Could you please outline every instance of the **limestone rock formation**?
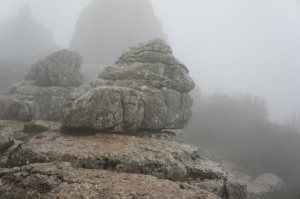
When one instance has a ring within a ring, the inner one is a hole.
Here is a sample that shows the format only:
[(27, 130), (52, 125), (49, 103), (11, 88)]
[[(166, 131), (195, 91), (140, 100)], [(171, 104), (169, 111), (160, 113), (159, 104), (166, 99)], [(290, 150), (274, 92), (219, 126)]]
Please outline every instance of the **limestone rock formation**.
[[(197, 147), (172, 141), (146, 137), (138, 134), (132, 135), (102, 134), (104, 133), (86, 135), (80, 130), (80, 136), (60, 133), (59, 129), (51, 128), (50, 131), (40, 134), (16, 146), (4, 156), (0, 156), (1, 164), (10, 168), (0, 169), (0, 198), (9, 198), (7, 194), (16, 194), (14, 198), (28, 194), (36, 194), (27, 196), (38, 198), (50, 198), (54, 196), (65, 196), (71, 189), (74, 197), (87, 196), (94, 196), (102, 199), (119, 193), (125, 198), (131, 198), (135, 196), (139, 198), (173, 198), (177, 194), (177, 198), (198, 198), (247, 199), (246, 187), (217, 164), (201, 156)], [(79, 187), (87, 188), (81, 190)], [(122, 197), (117, 195), (116, 199)], [(100, 193), (109, 195), (99, 195)], [(128, 196), (122, 194), (130, 194)]]
[(0, 153), (4, 151), (8, 148), (14, 144), (14, 135), (11, 128), (5, 126), (1, 124), (0, 125)]
[(50, 30), (42, 25), (34, 21), (31, 17), (31, 12), (29, 6), (23, 6), (20, 10), (20, 16), (1, 23), (0, 24), (0, 71), (1, 69), (0, 78), (0, 89), (8, 88), (11, 84), (22, 79), (25, 74), (32, 64), (43, 57), (59, 48), (54, 42), (52, 34)]
[(35, 80), (35, 84), (39, 86), (43, 86), (47, 87), (52, 86), (59, 86), (63, 87), (72, 86), (78, 86), (82, 84), (83, 75), (80, 72), (80, 68), (82, 60), (81, 56), (77, 53), (73, 52), (69, 50), (62, 50), (54, 53), (46, 57), (43, 61), (39, 61), (34, 65), (32, 67), (28, 74), (25, 77), (26, 80)]
[(18, 83), (14, 85), (6, 91), (5, 95), (0, 96), (0, 118), (26, 120), (39, 119), (56, 120), (60, 119), (62, 107), (68, 97), (75, 89), (75, 87), (70, 87), (80, 85), (82, 80), (82, 76), (80, 73), (81, 58), (78, 54), (68, 50), (63, 50), (54, 53), (48, 56), (42, 61), (40, 61), (32, 67), (26, 78), (27, 80)]
[(103, 130), (108, 130), (114, 132), (135, 131), (141, 129), (155, 130), (170, 129), (183, 129), (188, 122), (191, 116), (191, 112), (192, 100), (188, 93), (194, 86), (194, 82), (188, 74), (188, 70), (184, 65), (174, 58), (171, 48), (163, 41), (159, 39), (155, 39), (131, 48), (121, 56), (114, 66), (108, 66), (99, 76), (100, 79), (92, 82), (90, 87), (77, 93), (73, 94), (72, 98), (67, 102), (62, 112), (62, 116), (63, 126), (67, 128), (77, 128), (79, 127)]
[(131, 46), (156, 37), (161, 38), (166, 38), (159, 20), (155, 15), (154, 11), (151, 4), (148, 0), (93, 0), (88, 7), (83, 10), (78, 20), (77, 25), (70, 44), (71, 49), (79, 52), (83, 57), (86, 64), (112, 64), (124, 50)]

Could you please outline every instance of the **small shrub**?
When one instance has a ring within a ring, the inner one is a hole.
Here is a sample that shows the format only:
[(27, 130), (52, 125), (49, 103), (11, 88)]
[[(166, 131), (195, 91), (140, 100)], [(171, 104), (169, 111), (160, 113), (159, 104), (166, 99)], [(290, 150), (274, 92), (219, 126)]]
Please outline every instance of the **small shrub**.
[(49, 128), (44, 126), (32, 123), (27, 123), (25, 124), (24, 125), (24, 132), (27, 133), (31, 133), (36, 134), (45, 132), (49, 130)]
[(1, 130), (7, 127), (6, 125), (2, 124), (0, 124), (0, 130)]

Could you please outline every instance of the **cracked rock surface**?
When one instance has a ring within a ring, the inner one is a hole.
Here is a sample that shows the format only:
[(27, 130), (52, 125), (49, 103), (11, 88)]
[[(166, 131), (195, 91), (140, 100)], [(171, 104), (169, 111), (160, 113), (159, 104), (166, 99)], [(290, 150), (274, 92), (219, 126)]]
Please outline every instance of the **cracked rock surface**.
[(90, 170), (72, 167), (68, 162), (53, 162), (42, 164), (33, 164), (19, 168), (9, 169), (0, 169), (0, 197), (4, 199), (12, 198), (16, 199), (31, 198), (42, 199), (63, 198), (82, 199), (80, 198), (99, 199), (155, 199), (159, 198), (174, 199), (218, 199), (215, 195), (197, 187), (192, 187), (188, 189), (181, 189), (178, 183), (166, 180), (158, 179), (152, 176), (112, 172), (103, 170)]
[(115, 65), (106, 67), (103, 72), (99, 74), (99, 79), (91, 83), (89, 87), (77, 93), (74, 93), (72, 97), (66, 104), (62, 112), (62, 118), (63, 126), (67, 128), (89, 128), (114, 132), (122, 132), (135, 131), (143, 129), (158, 131), (164, 129), (183, 129), (187, 124), (192, 114), (191, 112), (192, 100), (188, 93), (194, 88), (194, 82), (188, 74), (187, 68), (174, 57), (171, 48), (165, 41), (158, 39), (153, 39), (148, 42), (139, 44), (138, 46), (132, 47), (127, 51), (123, 53)]
[(76, 90), (76, 86), (81, 85), (82, 77), (79, 70), (81, 62), (81, 58), (78, 54), (68, 50), (61, 50), (48, 56), (42, 61), (40, 61), (33, 66), (25, 78), (25, 80), (14, 85), (5, 92), (0, 98), (0, 118), (9, 119), (31, 120), (33, 119), (60, 120), (62, 107), (69, 95)]
[[(129, 176), (143, 175), (152, 176), (155, 181), (153, 185), (160, 182), (176, 182), (178, 188), (193, 192), (200, 189), (205, 190), (215, 195), (213, 198), (234, 199), (242, 199), (247, 198), (247, 194), (246, 187), (217, 164), (201, 156), (198, 151), (197, 147), (172, 141), (150, 138), (142, 135), (138, 136), (119, 134), (104, 134), (102, 133), (87, 135), (83, 131), (78, 135), (61, 134), (58, 130), (51, 130), (32, 138), (25, 143), (18, 144), (1, 158), (1, 165), (6, 165), (10, 167), (20, 167), (37, 163), (49, 163), (50, 166), (52, 161), (69, 162), (72, 167), (79, 171), (94, 170), (114, 172), (125, 174)], [(186, 195), (186, 198), (192, 198), (194, 197)], [(6, 172), (13, 172), (9, 168)], [(20, 173), (23, 168), (18, 168)], [(6, 183), (4, 187), (10, 187)], [(185, 198), (180, 196), (177, 198)]]

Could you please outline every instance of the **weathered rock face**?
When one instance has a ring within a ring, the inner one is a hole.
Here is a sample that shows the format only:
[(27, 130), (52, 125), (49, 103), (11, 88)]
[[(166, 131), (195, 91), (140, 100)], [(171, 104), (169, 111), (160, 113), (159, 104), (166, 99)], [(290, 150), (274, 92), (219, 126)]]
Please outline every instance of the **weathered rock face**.
[(5, 126), (1, 124), (0, 125), (0, 153), (1, 153), (14, 144), (14, 135), (11, 128)]
[(26, 73), (30, 68), (31, 65), (39, 59), (54, 51), (60, 49), (55, 43), (51, 31), (42, 25), (36, 22), (31, 18), (30, 13), (30, 8), (27, 6), (25, 6), (20, 9), (20, 16), (16, 18), (11, 19), (0, 24), (0, 71), (1, 69), (0, 78), (0, 89), (4, 89), (9, 87), (13, 83), (21, 80)]
[(25, 82), (27, 81), (17, 84), (12, 87), (7, 91), (6, 95), (0, 97), (0, 118), (7, 119), (16, 119), (25, 120), (40, 119), (57, 120), (60, 118), (62, 107), (71, 92), (75, 90), (74, 88), (70, 88), (58, 87), (55, 86), (51, 87), (40, 87), (36, 85), (32, 82)]
[(81, 60), (80, 56), (76, 53), (66, 50), (62, 50), (47, 56), (44, 61), (40, 61), (34, 65), (26, 77), (27, 80), (16, 84), (6, 91), (5, 95), (0, 96), (0, 118), (26, 120), (39, 119), (56, 120), (60, 119), (62, 107), (71, 92), (75, 91), (75, 88), (70, 86), (80, 85), (82, 80), (82, 76), (79, 71)]
[(116, 63), (116, 65), (107, 67), (99, 76), (99, 80), (92, 82), (90, 87), (74, 95), (66, 104), (62, 112), (63, 126), (67, 128), (72, 128), (83, 127), (104, 130), (109, 130), (113, 132), (134, 131), (141, 129), (155, 130), (170, 129), (182, 129), (188, 122), (191, 116), (192, 99), (187, 93), (193, 89), (194, 85), (193, 80), (189, 77), (187, 68), (181, 63), (176, 60), (172, 54), (171, 48), (163, 41), (159, 39), (154, 39), (147, 43), (143, 43), (135, 47), (124, 53)]
[[(173, 198), (198, 198), (247, 199), (246, 187), (215, 163), (201, 156), (197, 147), (172, 141), (144, 137), (144, 135), (123, 135), (103, 134), (85, 135), (81, 130), (80, 134), (85, 136), (66, 135), (62, 134), (57, 130), (53, 129), (38, 135), (25, 142), (14, 147), (4, 156), (0, 156), (1, 164), (11, 167), (22, 167), (11, 169), (0, 169), (0, 198), (8, 198), (8, 194), (36, 194), (27, 196), (39, 198), (50, 198), (54, 196), (64, 196), (70, 189), (75, 198), (88, 194), (100, 194), (102, 186), (108, 188), (105, 194), (116, 194), (127, 190), (126, 194), (132, 194), (138, 198)], [(105, 195), (101, 198), (111, 198)], [(78, 187), (87, 187), (83, 190)], [(156, 188), (161, 190), (156, 192)], [(69, 162), (69, 164), (60, 162)]]
[[(144, 114), (144, 104), (141, 93), (135, 90), (127, 88), (115, 87), (97, 87), (99, 88), (92, 89), (79, 93), (78, 98), (77, 97), (66, 105), (63, 110), (63, 117), (64, 123), (66, 127), (84, 127), (96, 129), (105, 129), (114, 128), (113, 130), (116, 132), (124, 130), (128, 130), (135, 129), (139, 128), (142, 122)], [(70, 126), (66, 124), (70, 124)]]
[(46, 57), (43, 61), (39, 61), (34, 65), (32, 67), (28, 74), (25, 77), (26, 80), (35, 80), (35, 84), (39, 86), (59, 86), (63, 87), (72, 86), (78, 86), (82, 84), (83, 77), (80, 72), (80, 68), (82, 60), (81, 56), (77, 53), (73, 52), (69, 50), (62, 50), (54, 53)]
[(151, 3), (147, 0), (93, 0), (88, 7), (83, 10), (78, 20), (77, 25), (70, 44), (71, 49), (80, 52), (84, 59), (84, 62), (90, 64), (112, 64), (124, 50), (126, 50), (128, 47), (153, 38), (165, 38), (160, 22), (154, 13)]

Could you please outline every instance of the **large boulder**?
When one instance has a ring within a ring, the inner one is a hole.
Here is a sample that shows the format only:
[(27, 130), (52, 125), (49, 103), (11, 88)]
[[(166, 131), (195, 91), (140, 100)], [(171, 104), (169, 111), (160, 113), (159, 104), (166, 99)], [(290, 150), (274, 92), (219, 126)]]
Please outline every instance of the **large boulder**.
[(77, 53), (67, 49), (55, 52), (50, 55), (46, 56), (44, 60), (38, 62), (34, 65), (32, 67), (28, 74), (25, 77), (26, 80), (35, 80), (35, 84), (39, 86), (59, 86), (63, 87), (72, 86), (78, 86), (82, 84), (83, 77), (80, 72), (80, 68), (82, 61), (81, 56)]
[(79, 17), (70, 45), (70, 48), (81, 53), (84, 59), (84, 62), (90, 64), (112, 64), (117, 59), (120, 54), (130, 46), (135, 45), (141, 42), (157, 37), (162, 38), (167, 38), (163, 32), (161, 24), (155, 14), (151, 4), (148, 0), (93, 0), (82, 12)]
[(63, 118), (65, 126), (74, 128), (77, 127), (84, 127), (96, 129), (105, 129), (114, 128), (115, 133), (116, 132), (124, 130), (129, 130), (136, 129), (140, 127), (144, 116), (144, 102), (141, 93), (135, 90), (127, 88), (115, 87), (99, 87), (97, 88), (91, 89), (80, 93), (76, 95), (76, 98), (71, 99), (72, 101), (69, 100), (68, 104), (64, 107), (63, 112)]
[(31, 120), (34, 119), (60, 120), (62, 107), (69, 95), (76, 90), (76, 87), (71, 87), (80, 85), (82, 80), (82, 76), (80, 73), (81, 58), (78, 54), (68, 50), (63, 50), (54, 53), (48, 56), (42, 61), (40, 61), (31, 68), (25, 79), (28, 79), (14, 85), (6, 91), (4, 95), (0, 96), (0, 118), (9, 119)]
[(82, 91), (74, 94), (72, 98), (67, 102), (62, 112), (62, 116), (63, 126), (67, 128), (75, 128), (82, 127), (103, 130), (109, 130), (113, 132), (134, 131), (141, 129), (155, 130), (170, 129), (181, 129), (186, 126), (191, 116), (191, 112), (192, 100), (188, 93), (194, 88), (194, 82), (188, 74), (188, 70), (184, 65), (174, 58), (172, 51), (168, 44), (162, 40), (155, 39), (131, 48), (121, 56), (114, 66), (108, 66), (103, 72), (98, 75), (100, 79), (91, 83), (89, 87)]

